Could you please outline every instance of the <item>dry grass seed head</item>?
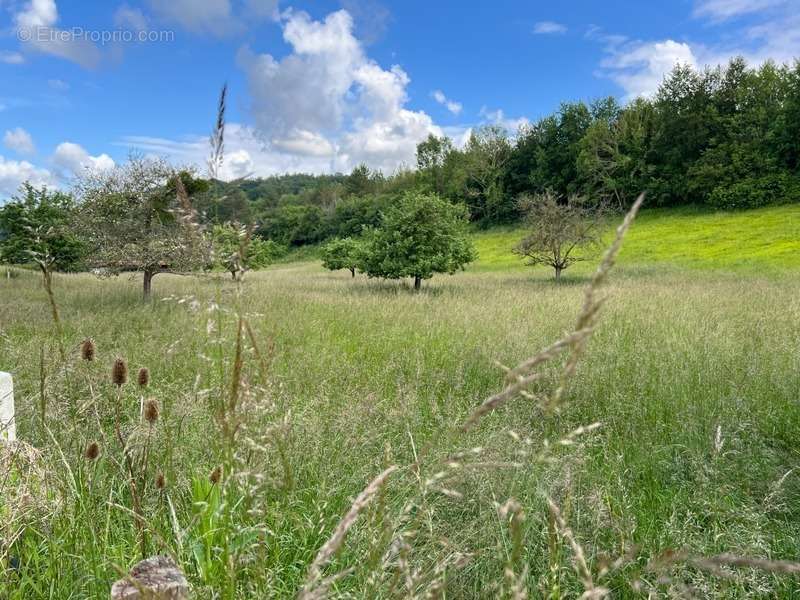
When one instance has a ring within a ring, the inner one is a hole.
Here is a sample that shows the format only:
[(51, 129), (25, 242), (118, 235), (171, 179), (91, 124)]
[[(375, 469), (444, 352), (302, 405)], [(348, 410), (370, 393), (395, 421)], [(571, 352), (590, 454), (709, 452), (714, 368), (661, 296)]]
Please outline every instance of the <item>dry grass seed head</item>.
[[(358, 516), (370, 503), (390, 475), (397, 470), (397, 466), (390, 466), (374, 479), (370, 483), (357, 497), (346, 514), (339, 523), (331, 536), (318, 552), (309, 569), (306, 581), (298, 597), (301, 600), (307, 600), (311, 598), (324, 597), (324, 590), (342, 574), (337, 574), (323, 581), (322, 569), (327, 565), (331, 558), (343, 543), (346, 533), (355, 522)], [(323, 596), (318, 595), (322, 590)]]

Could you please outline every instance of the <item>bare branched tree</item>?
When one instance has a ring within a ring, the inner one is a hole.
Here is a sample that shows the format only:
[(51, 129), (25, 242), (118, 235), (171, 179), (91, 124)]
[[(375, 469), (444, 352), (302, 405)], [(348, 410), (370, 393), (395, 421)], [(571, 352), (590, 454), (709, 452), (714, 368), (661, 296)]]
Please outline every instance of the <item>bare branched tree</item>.
[(588, 208), (582, 198), (573, 195), (561, 202), (551, 191), (535, 196), (523, 196), (519, 201), (519, 209), (525, 216), (530, 231), (528, 235), (520, 241), (514, 249), (515, 253), (527, 260), (527, 265), (546, 265), (554, 268), (556, 281), (560, 280), (562, 271), (578, 261), (585, 260), (586, 256), (576, 253), (581, 249), (586, 250), (594, 247), (600, 242), (603, 208)]

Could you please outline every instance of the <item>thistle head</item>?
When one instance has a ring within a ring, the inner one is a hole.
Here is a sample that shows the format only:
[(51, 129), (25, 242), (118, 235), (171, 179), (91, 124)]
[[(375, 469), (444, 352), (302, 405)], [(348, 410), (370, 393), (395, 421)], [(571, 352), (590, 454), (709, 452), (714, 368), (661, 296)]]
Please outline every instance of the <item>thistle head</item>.
[(150, 379), (150, 375), (149, 371), (145, 366), (138, 370), (137, 381), (139, 387), (144, 388), (148, 386)]
[(221, 466), (216, 466), (209, 475), (209, 479), (213, 486), (221, 480), (222, 470)]
[(87, 338), (82, 342), (81, 347), (81, 356), (83, 360), (88, 361), (93, 361), (95, 357), (95, 351), (96, 349), (94, 343), (91, 339)]
[(155, 480), (155, 485), (156, 489), (161, 490), (163, 490), (166, 486), (166, 479), (163, 473), (164, 472), (159, 472), (156, 477)]
[(112, 369), (112, 381), (114, 385), (120, 387), (127, 382), (128, 374), (128, 368), (125, 360), (121, 358), (117, 358), (114, 363)]
[(90, 461), (94, 461), (98, 458), (100, 453), (100, 449), (99, 445), (96, 441), (92, 441), (87, 447), (85, 451), (85, 458)]
[(159, 407), (158, 402), (154, 399), (148, 399), (145, 404), (144, 409), (144, 418), (152, 427), (158, 419), (159, 415)]

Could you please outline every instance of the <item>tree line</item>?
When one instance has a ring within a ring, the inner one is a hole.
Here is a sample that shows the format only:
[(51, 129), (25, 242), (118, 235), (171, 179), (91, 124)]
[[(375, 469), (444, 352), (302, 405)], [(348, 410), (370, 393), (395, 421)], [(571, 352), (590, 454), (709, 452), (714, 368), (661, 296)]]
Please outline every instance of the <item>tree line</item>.
[[(93, 270), (98, 276), (113, 276), (125, 273), (141, 274), (143, 298), (151, 297), (153, 279), (160, 273), (184, 274), (203, 271), (226, 270), (237, 280), (248, 270), (268, 266), (283, 250), (279, 245), (258, 235), (253, 226), (232, 221), (221, 223), (204, 223), (196, 208), (196, 200), (206, 197), (208, 182), (155, 158), (133, 157), (126, 162), (104, 171), (88, 171), (74, 183), (74, 196), (25, 184), (20, 195), (0, 210), (0, 262), (37, 265), (49, 294), (52, 271)], [(361, 228), (359, 239), (345, 238), (337, 242), (357, 259), (349, 268), (354, 275), (357, 268), (371, 277), (390, 279), (412, 278), (415, 290), (436, 273), (455, 273), (476, 257), (467, 233), (466, 209), (436, 195), (407, 191), (382, 213), (377, 225)]]
[(474, 251), (464, 239), (464, 225), (469, 221), (478, 226), (523, 222), (530, 231), (514, 250), (531, 264), (548, 264), (557, 276), (579, 257), (572, 250), (595, 242), (599, 215), (609, 208), (626, 209), (642, 191), (647, 193), (649, 206), (701, 205), (718, 209), (752, 208), (773, 203), (800, 201), (800, 64), (779, 66), (769, 62), (752, 69), (739, 57), (724, 67), (699, 71), (679, 64), (664, 80), (652, 99), (639, 98), (622, 107), (614, 98), (564, 103), (556, 112), (522, 128), (513, 137), (500, 126), (486, 126), (473, 131), (462, 148), (446, 137), (430, 136), (417, 146), (417, 169), (404, 169), (388, 176), (360, 164), (349, 175), (287, 175), (225, 183), (215, 178), (221, 155), (226, 87), (222, 92), (208, 178), (202, 178), (190, 169), (177, 169), (162, 160), (135, 158), (109, 172), (87, 172), (78, 178), (70, 193), (23, 185), (17, 195), (0, 208), (0, 262), (40, 264), (55, 270), (95, 269), (103, 275), (136, 270), (144, 274), (145, 296), (156, 273), (215, 268), (229, 271), (234, 278), (247, 269), (263, 267), (291, 247), (335, 240), (323, 250), (326, 266), (388, 278), (412, 277), (416, 286), (436, 272), (455, 272), (474, 258)]
[(561, 198), (578, 195), (595, 205), (626, 209), (641, 192), (646, 192), (649, 206), (701, 205), (711, 209), (742, 209), (800, 200), (800, 64), (778, 65), (769, 62), (757, 68), (749, 68), (743, 59), (737, 57), (724, 67), (700, 70), (679, 64), (666, 76), (653, 98), (638, 98), (625, 105), (610, 97), (590, 102), (565, 102), (552, 114), (522, 127), (514, 136), (498, 125), (475, 129), (463, 147), (457, 147), (450, 138), (431, 136), (418, 145), (415, 169), (401, 170), (389, 177), (361, 165), (348, 175), (293, 175), (219, 185), (232, 199), (228, 213), (220, 216), (258, 223), (260, 234), (289, 246), (316, 243), (328, 238), (357, 235), (363, 226), (375, 226), (381, 211), (410, 189), (436, 194), (455, 204), (465, 204), (471, 221), (481, 227), (525, 220), (525, 210), (520, 208), (520, 198), (550, 192)]

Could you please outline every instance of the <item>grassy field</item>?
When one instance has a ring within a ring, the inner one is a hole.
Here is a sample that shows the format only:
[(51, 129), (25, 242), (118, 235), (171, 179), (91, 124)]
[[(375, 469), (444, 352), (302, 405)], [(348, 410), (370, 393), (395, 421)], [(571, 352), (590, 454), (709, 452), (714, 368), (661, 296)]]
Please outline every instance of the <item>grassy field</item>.
[[(594, 582), (609, 589), (613, 597), (668, 597), (693, 592), (699, 598), (798, 597), (798, 576), (725, 565), (715, 573), (697, 558), (729, 553), (746, 557), (795, 560), (800, 554), (800, 247), (797, 206), (730, 215), (647, 212), (636, 222), (604, 294), (607, 298), (597, 330), (569, 385), (560, 411), (550, 414), (528, 399), (518, 397), (465, 434), (456, 429), (481, 402), (504, 386), (496, 361), (513, 367), (573, 328), (593, 262), (574, 267), (559, 286), (546, 270), (523, 271), (508, 250), (518, 236), (513, 230), (477, 234), (480, 261), (465, 274), (435, 277), (416, 295), (406, 286), (324, 271), (315, 263), (284, 264), (248, 276), (241, 289), (224, 278), (156, 277), (157, 302), (141, 305), (138, 281), (75, 275), (55, 278), (68, 361), (60, 363), (46, 296), (32, 271), (0, 280), (0, 367), (13, 373), (17, 388), (18, 434), (43, 452), (29, 484), (37, 498), (34, 508), (16, 519), (0, 518), (0, 539), (22, 532), (12, 545), (0, 543), (3, 599), (106, 597), (111, 582), (145, 553), (166, 552), (176, 556), (200, 598), (295, 597), (318, 551), (367, 484), (389, 465), (400, 465), (353, 526), (324, 574), (353, 569), (331, 586), (333, 598), (422, 597), (433, 586), (443, 598), (513, 597), (513, 583), (522, 580), (531, 597), (577, 598), (585, 587), (568, 534), (549, 513), (546, 498), (552, 498), (584, 553)], [(117, 356), (127, 359), (132, 380), (139, 366), (151, 369), (150, 387), (139, 390), (134, 380), (117, 389), (108, 378)], [(534, 390), (546, 394), (557, 385), (561, 361), (549, 362)], [(153, 426), (139, 422), (140, 397), (157, 399), (161, 413)], [(243, 334), (241, 377), (235, 376), (238, 314), (245, 316), (254, 336)], [(95, 361), (81, 361), (78, 345), (87, 337), (98, 345)], [(222, 463), (230, 473), (212, 485), (209, 474)], [(98, 460), (83, 456), (92, 440), (102, 447)], [(228, 404), (234, 381), (241, 381), (234, 412)], [(126, 454), (115, 440), (115, 421), (126, 438)], [(497, 510), (513, 497), (523, 512)], [(569, 432), (596, 422), (598, 429), (572, 437)], [(140, 497), (142, 519), (132, 517), (134, 494)]]
[[(790, 205), (740, 212), (727, 213), (688, 208), (677, 209), (654, 209), (643, 211), (627, 238), (620, 256), (620, 263), (624, 265), (673, 265), (688, 269), (752, 271), (770, 270), (779, 273), (785, 269), (800, 269), (800, 205)], [(510, 227), (475, 233), (474, 237), (480, 258), (472, 270), (502, 270), (523, 268), (523, 262), (510, 251), (524, 234), (524, 229)], [(609, 240), (612, 234), (610, 225), (606, 236)]]

